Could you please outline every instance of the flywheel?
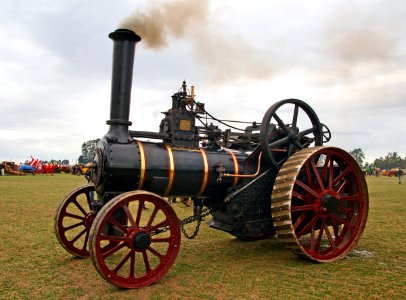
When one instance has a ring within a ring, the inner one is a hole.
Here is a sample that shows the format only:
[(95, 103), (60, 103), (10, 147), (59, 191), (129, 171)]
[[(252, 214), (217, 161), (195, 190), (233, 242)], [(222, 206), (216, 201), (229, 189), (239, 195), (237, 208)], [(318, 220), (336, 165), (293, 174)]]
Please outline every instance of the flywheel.
[(272, 216), (278, 238), (290, 249), (295, 253), (306, 258), (320, 262), (328, 262), (341, 259), (354, 249), (362, 234), (367, 220), (368, 210), (368, 194), (366, 182), (361, 170), (350, 154), (343, 150), (335, 147), (324, 147), (320, 146), (301, 150), (292, 155), (284, 164), (278, 174), (273, 189), (271, 202)]

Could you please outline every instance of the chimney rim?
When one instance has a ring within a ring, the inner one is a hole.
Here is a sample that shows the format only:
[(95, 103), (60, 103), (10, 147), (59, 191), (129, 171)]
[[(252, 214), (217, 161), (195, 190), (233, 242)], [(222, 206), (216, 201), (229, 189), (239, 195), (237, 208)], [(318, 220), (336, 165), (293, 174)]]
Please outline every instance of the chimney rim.
[(127, 29), (118, 29), (113, 32), (112, 32), (107, 36), (111, 39), (115, 41), (118, 40), (126, 40), (130, 41), (137, 42), (141, 41), (141, 37), (134, 32), (134, 31)]

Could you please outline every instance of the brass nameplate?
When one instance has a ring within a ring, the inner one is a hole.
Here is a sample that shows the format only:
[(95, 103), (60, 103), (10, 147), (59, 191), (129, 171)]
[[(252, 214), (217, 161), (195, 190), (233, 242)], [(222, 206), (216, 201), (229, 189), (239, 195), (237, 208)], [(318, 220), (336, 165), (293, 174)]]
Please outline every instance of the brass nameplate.
[(184, 120), (180, 120), (180, 130), (185, 131), (191, 131), (191, 129), (192, 125), (190, 120), (188, 120), (182, 119)]

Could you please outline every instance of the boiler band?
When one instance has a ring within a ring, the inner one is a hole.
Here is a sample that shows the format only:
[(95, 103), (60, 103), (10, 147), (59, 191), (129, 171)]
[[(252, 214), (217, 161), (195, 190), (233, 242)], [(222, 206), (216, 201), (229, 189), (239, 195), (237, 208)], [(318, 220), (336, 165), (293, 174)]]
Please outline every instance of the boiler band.
[[(147, 142), (137, 140), (128, 144), (121, 144), (101, 142), (104, 155), (105, 167), (101, 186), (99, 179), (95, 181), (96, 189), (100, 193), (106, 190), (114, 194), (114, 192), (120, 193), (123, 189), (128, 190), (148, 190), (163, 196), (206, 197), (222, 197), (228, 187), (238, 186), (239, 176), (221, 177), (219, 172), (237, 175), (244, 173), (244, 162), (248, 154), (228, 149), (221, 149), (217, 151), (207, 151), (203, 148), (193, 149), (174, 147), (167, 144)], [(220, 172), (218, 167), (222, 168)]]

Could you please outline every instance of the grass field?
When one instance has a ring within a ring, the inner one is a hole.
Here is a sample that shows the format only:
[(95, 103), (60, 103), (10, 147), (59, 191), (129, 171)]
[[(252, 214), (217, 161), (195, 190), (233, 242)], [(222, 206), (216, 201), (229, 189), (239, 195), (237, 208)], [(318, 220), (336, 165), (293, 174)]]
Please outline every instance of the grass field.
[[(86, 182), (82, 176), (63, 175), (47, 176), (40, 175), (34, 176), (28, 175), (19, 177), (5, 176), (0, 178), (0, 299), (298, 299), (406, 299), (406, 183), (399, 185), (394, 177), (367, 177), (370, 196), (369, 219), (363, 236), (356, 250), (343, 260), (329, 264), (312, 263), (299, 258), (289, 251), (275, 238), (254, 242), (243, 242), (227, 234), (202, 225), (198, 236), (193, 240), (182, 239), (181, 250), (172, 268), (163, 279), (152, 286), (136, 290), (123, 290), (106, 283), (95, 270), (90, 260), (73, 258), (59, 244), (53, 232), (53, 219), (56, 207), (65, 194), (75, 187)], [(174, 207), (180, 217), (184, 217), (192, 213), (192, 209), (176, 202)]]

